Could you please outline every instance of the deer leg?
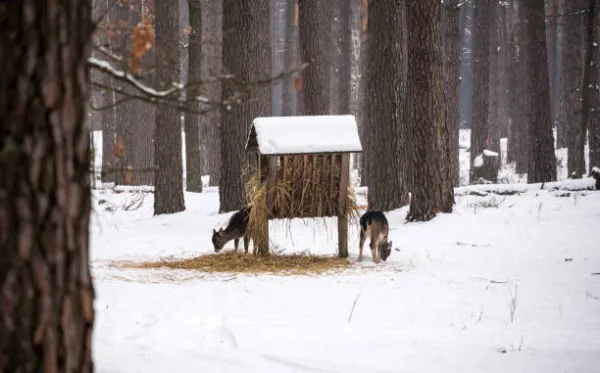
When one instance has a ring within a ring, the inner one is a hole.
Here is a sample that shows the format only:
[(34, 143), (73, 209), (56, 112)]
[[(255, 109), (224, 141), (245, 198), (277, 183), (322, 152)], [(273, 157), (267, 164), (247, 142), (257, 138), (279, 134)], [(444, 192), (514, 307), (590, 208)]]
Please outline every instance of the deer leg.
[(377, 254), (377, 240), (374, 240), (371, 238), (370, 246), (372, 255), (372, 259), (374, 263), (378, 263), (380, 262)]
[(237, 253), (239, 244), (239, 238), (235, 238), (234, 241), (235, 252)]
[(362, 261), (363, 255), (363, 248), (365, 240), (365, 232), (364, 232), (361, 227), (360, 234), (360, 241), (359, 246), (360, 244), (359, 251), (359, 255), (358, 260), (359, 262)]
[(246, 255), (248, 252), (248, 250), (250, 238), (248, 235), (244, 235), (243, 238), (243, 240), (245, 252)]

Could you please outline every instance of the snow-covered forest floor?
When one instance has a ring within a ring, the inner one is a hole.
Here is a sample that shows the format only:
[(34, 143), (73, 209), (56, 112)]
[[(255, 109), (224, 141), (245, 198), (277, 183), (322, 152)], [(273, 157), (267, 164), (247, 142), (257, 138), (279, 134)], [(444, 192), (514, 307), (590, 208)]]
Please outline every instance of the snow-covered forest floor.
[[(374, 266), (368, 254), (362, 262), (341, 273), (310, 276), (211, 274), (179, 270), (118, 269), (110, 265), (112, 261), (130, 260), (134, 261), (189, 257), (212, 252), (211, 230), (227, 221), (230, 214), (218, 215), (218, 189), (209, 187), (201, 194), (185, 193), (186, 212), (153, 218), (153, 194), (134, 190), (122, 193), (105, 190), (94, 190), (91, 228), (91, 258), (97, 296), (94, 347), (96, 370), (101, 373), (166, 372), (473, 372), (598, 372), (600, 359), (600, 192), (588, 190), (568, 191), (593, 186), (593, 179), (587, 179), (536, 185), (469, 186), (457, 188), (455, 212), (441, 215), (429, 222), (404, 224), (406, 207), (387, 214), (395, 249), (387, 262)], [(335, 220), (297, 220), (289, 227), (281, 221), (271, 225), (270, 233), (276, 251), (285, 253), (300, 252), (333, 255), (338, 245)], [(349, 227), (350, 260), (355, 263), (358, 252), (358, 226)], [(492, 193), (480, 197), (470, 193), (505, 189), (517, 189), (520, 194), (503, 196)], [(502, 172), (508, 183), (520, 180), (507, 166)], [(468, 172), (467, 152), (461, 151), (462, 177)], [(357, 193), (364, 204), (366, 189), (357, 187)], [(565, 179), (565, 171), (559, 167), (560, 179)], [(461, 135), (461, 144), (469, 137)]]

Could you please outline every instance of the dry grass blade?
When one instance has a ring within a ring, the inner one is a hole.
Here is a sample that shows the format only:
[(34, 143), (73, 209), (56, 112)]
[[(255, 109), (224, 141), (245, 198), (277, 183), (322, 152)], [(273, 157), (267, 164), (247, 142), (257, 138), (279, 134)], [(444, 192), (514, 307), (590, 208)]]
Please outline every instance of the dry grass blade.
[(232, 252), (202, 255), (196, 258), (168, 261), (129, 263), (124, 263), (116, 266), (123, 268), (151, 269), (160, 268), (191, 270), (206, 272), (217, 272), (258, 274), (263, 273), (269, 273), (299, 275), (319, 274), (334, 271), (342, 271), (350, 267), (350, 262), (343, 258), (302, 254), (258, 256)]

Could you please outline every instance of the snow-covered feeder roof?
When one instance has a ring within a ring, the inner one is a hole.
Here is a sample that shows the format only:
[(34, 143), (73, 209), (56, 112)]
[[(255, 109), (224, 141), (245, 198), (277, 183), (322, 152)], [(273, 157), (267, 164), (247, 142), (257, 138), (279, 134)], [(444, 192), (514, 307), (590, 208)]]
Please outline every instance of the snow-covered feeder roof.
[(361, 152), (362, 148), (354, 115), (320, 115), (318, 116), (292, 116), (270, 117), (258, 117), (254, 119), (246, 145), (246, 150), (257, 151), (263, 155), (278, 155)]

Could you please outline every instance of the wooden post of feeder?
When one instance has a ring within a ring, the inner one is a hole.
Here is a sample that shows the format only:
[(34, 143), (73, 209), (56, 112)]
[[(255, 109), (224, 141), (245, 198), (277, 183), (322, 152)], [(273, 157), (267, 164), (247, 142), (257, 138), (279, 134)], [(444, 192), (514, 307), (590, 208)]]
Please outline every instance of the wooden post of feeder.
[(277, 179), (277, 157), (273, 156), (268, 156), (267, 159), (266, 176), (267, 180), (266, 191), (266, 203), (267, 213), (265, 216), (266, 221), (261, 226), (263, 227), (262, 231), (258, 233), (258, 237), (254, 237), (254, 244), (257, 246), (257, 255), (267, 255), (269, 252), (269, 237), (268, 222), (271, 217), (274, 203), (276, 179)]
[(338, 224), (338, 256), (342, 258), (348, 258), (348, 241), (347, 237), (348, 229), (348, 221), (346, 212), (347, 196), (347, 192), (349, 181), (349, 153), (342, 153), (341, 157), (339, 195)]

